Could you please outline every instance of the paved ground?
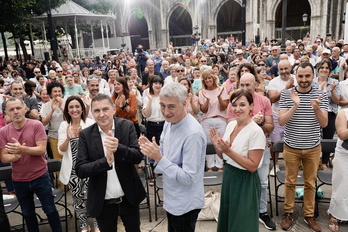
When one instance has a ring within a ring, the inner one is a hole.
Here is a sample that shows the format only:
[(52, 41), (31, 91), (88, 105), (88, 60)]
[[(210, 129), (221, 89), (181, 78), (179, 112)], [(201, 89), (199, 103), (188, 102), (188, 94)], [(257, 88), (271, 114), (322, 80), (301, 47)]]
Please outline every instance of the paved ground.
[[(153, 192), (153, 188), (150, 188), (152, 222), (149, 222), (149, 214), (147, 209), (141, 209), (141, 232), (149, 232), (147, 231), (155, 232), (161, 232), (166, 231), (167, 226), (167, 222), (164, 210), (162, 208), (158, 208), (158, 219), (156, 222), (154, 219), (154, 209)], [(302, 204), (298, 203), (295, 206), (295, 218), (294, 225), (291, 231), (300, 232), (310, 231), (307, 225), (303, 221), (303, 211)], [(319, 211), (320, 215), (317, 219), (323, 230), (323, 232), (329, 231), (327, 228), (328, 217), (326, 213), (327, 207), (328, 209), (328, 204), (323, 203), (319, 205)], [(217, 223), (214, 221), (197, 221), (196, 232), (211, 232), (216, 231)], [(282, 231), (279, 227), (281, 220), (281, 216), (275, 216), (274, 188), (274, 180), (275, 179), (271, 178), (271, 187), (273, 202), (273, 219), (277, 226), (278, 227), (276, 231)], [(12, 213), (9, 216), (11, 225), (17, 225), (21, 223), (21, 217), (16, 214)], [(68, 231), (71, 232), (75, 231), (75, 222), (74, 218), (69, 218), (68, 223)], [(331, 187), (328, 186), (323, 188), (324, 193), (326, 197), (330, 197)], [(215, 191), (220, 191), (221, 186), (217, 186), (213, 187), (205, 187), (206, 192), (211, 189)], [(50, 230), (47, 225), (43, 225), (39, 227), (41, 232), (49, 232)], [(348, 231), (348, 223), (344, 224), (340, 224), (340, 231)], [(71, 197), (69, 192), (68, 195), (68, 201), (69, 209), (72, 210), (72, 202)], [(268, 231), (260, 223), (260, 229), (259, 231), (263, 232)], [(124, 230), (120, 221), (119, 224), (119, 231), (123, 232)], [(65, 212), (60, 206), (59, 209), (61, 215)], [(282, 203), (280, 203), (280, 215), (282, 214)], [(42, 215), (41, 209), (37, 211)], [(63, 227), (65, 228), (65, 223), (63, 223)], [(282, 195), (282, 189), (281, 192)]]

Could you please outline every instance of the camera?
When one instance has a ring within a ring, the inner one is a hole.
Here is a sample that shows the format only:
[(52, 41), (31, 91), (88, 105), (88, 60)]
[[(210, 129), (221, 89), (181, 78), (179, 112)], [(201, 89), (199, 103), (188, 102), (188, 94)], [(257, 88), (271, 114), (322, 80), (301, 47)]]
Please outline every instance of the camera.
[(137, 48), (136, 51), (139, 55), (143, 55), (141, 54), (145, 51), (141, 48)]

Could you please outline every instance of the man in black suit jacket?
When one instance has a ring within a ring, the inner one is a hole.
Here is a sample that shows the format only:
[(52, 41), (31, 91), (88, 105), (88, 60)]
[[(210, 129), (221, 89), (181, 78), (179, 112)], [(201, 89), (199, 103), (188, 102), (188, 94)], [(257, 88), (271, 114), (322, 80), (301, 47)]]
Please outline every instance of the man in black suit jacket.
[(117, 217), (120, 216), (127, 231), (135, 232), (140, 231), (140, 223), (139, 204), (145, 197), (145, 191), (134, 165), (140, 163), (143, 157), (139, 148), (136, 132), (132, 122), (121, 118), (113, 117), (115, 113), (114, 105), (110, 97), (104, 94), (99, 94), (93, 98), (91, 105), (92, 113), (96, 123), (80, 132), (79, 139), (78, 153), (76, 163), (76, 172), (78, 177), (83, 178), (89, 177), (87, 207), (87, 211), (90, 216), (96, 218), (101, 232), (113, 232), (117, 231)]

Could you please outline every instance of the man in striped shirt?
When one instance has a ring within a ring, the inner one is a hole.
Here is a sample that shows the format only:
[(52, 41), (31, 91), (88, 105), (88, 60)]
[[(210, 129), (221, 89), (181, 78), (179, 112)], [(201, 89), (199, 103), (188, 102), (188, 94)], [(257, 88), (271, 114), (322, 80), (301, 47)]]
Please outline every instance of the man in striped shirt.
[(303, 176), (305, 185), (304, 190), (304, 221), (308, 224), (312, 231), (321, 231), (321, 228), (314, 218), (315, 192), (315, 184), (317, 169), (319, 164), (321, 151), (320, 140), (320, 127), (327, 127), (328, 119), (328, 100), (327, 93), (315, 87), (311, 87), (314, 76), (314, 71), (313, 67), (310, 63), (304, 62), (299, 65), (296, 76), (298, 86), (282, 92), (280, 100), (279, 125), (285, 125), (284, 138), (284, 149), (283, 154), (286, 167), (285, 196), (284, 209), (285, 214), (281, 224), (282, 229), (287, 230), (291, 229), (293, 218), (293, 212), (298, 171), (301, 161), (303, 165)]

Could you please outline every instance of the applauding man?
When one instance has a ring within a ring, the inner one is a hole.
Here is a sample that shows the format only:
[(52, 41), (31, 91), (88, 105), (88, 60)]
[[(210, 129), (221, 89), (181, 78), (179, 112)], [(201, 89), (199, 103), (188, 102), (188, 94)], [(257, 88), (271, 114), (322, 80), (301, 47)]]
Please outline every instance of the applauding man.
[[(7, 163), (12, 163), (12, 177), (16, 194), (29, 232), (39, 231), (38, 223), (35, 211), (34, 192), (40, 200), (43, 211), (46, 213), (52, 232), (61, 232), (62, 230), (59, 216), (54, 203), (54, 197), (52, 193), (52, 183), (48, 173), (45, 156), (47, 138), (44, 127), (39, 121), (26, 118), (25, 115), (28, 110), (28, 108), (23, 100), (16, 98), (11, 98), (5, 102), (6, 113), (12, 123), (5, 126), (0, 130), (0, 145), (1, 153), (0, 157), (2, 162)], [(1, 227), (1, 231), (6, 228)]]
[(285, 162), (286, 172), (285, 189), (284, 216), (281, 223), (282, 230), (290, 230), (292, 226), (294, 206), (295, 194), (299, 166), (302, 162), (303, 167), (304, 191), (304, 221), (308, 224), (312, 231), (321, 231), (320, 226), (314, 218), (314, 209), (316, 188), (315, 184), (317, 171), (319, 165), (321, 149), (320, 140), (320, 130), (328, 125), (328, 100), (327, 93), (313, 86), (314, 72), (313, 66), (309, 63), (305, 62), (300, 64), (297, 71), (296, 78), (298, 86), (282, 91), (280, 99), (280, 108), (278, 121), (280, 126), (285, 125), (284, 138), (284, 150), (283, 154)]
[(101, 232), (113, 232), (117, 231), (117, 219), (119, 215), (122, 219), (126, 231), (140, 232), (140, 223), (139, 204), (145, 197), (145, 191), (134, 164), (139, 164), (144, 156), (140, 152), (136, 132), (132, 122), (121, 118), (113, 117), (115, 113), (115, 107), (113, 102), (109, 96), (104, 94), (98, 94), (91, 100), (91, 110), (96, 123), (80, 132), (77, 161), (76, 162), (76, 172), (78, 177), (83, 178), (89, 177), (87, 205), (87, 211), (90, 216), (96, 218)]
[(163, 207), (167, 211), (168, 225), (168, 231), (179, 231), (194, 232), (197, 218), (200, 211), (204, 204), (204, 189), (203, 180), (206, 145), (206, 137), (204, 129), (191, 114), (187, 114), (184, 108), (186, 103), (187, 89), (179, 83), (170, 83), (163, 86), (159, 95), (160, 101), (161, 111), (166, 121), (160, 139), (160, 148), (156, 143), (154, 138), (150, 141), (142, 135), (139, 140), (140, 147), (143, 154), (155, 160), (157, 164), (155, 172), (163, 175), (164, 204)]

